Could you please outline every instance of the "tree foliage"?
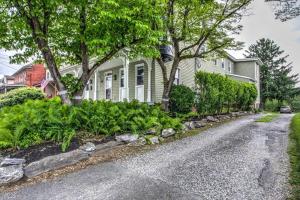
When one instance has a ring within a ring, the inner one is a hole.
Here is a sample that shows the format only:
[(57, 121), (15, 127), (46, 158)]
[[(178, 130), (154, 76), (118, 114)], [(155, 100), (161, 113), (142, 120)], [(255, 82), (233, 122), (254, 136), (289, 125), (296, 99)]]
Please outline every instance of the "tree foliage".
[(275, 12), (276, 18), (281, 20), (282, 21), (286, 21), (294, 18), (299, 16), (300, 14), (300, 2), (297, 0), (264, 0), (267, 2), (271, 3), (273, 6), (275, 10)]
[[(159, 0), (150, 1), (146, 0), (107, 0), (109, 1), (83, 0), (66, 1), (60, 0), (0, 0), (0, 47), (10, 50), (20, 50), (17, 54), (11, 58), (12, 62), (24, 62), (30, 57), (41, 58), (45, 61), (59, 91), (66, 91), (66, 86), (61, 80), (60, 67), (69, 64), (80, 64), (82, 73), (78, 80), (79, 89), (75, 95), (81, 96), (83, 91), (84, 86), (95, 70), (123, 49), (129, 47), (133, 53), (137, 52), (142, 55), (153, 56), (156, 51), (149, 47), (158, 43), (161, 35), (158, 29), (154, 30), (153, 26), (161, 27), (161, 9)], [(69, 102), (66, 96), (62, 94), (62, 98)]]
[(292, 63), (288, 63), (287, 59), (289, 55), (285, 55), (283, 50), (272, 40), (263, 38), (257, 41), (256, 44), (252, 44), (246, 52), (246, 57), (256, 57), (260, 59), (263, 63), (260, 70), (261, 84), (261, 89), (262, 103), (264, 104), (267, 100), (271, 100), (276, 99), (282, 102), (285, 100), (289, 100), (294, 97), (296, 93), (294, 89), (295, 85), (298, 80), (298, 74), (291, 75), (292, 69)]
[[(174, 58), (171, 64), (165, 64), (161, 56), (156, 59), (162, 69), (164, 86), (163, 99), (163, 105), (164, 109), (168, 109), (170, 91), (173, 84), (177, 68), (181, 62), (187, 59), (202, 58), (206, 58), (215, 54), (224, 55), (226, 49), (234, 49), (240, 47), (241, 43), (235, 41), (232, 35), (239, 33), (242, 27), (239, 22), (247, 6), (252, 0), (223, 0), (225, 1), (209, 0), (200, 1), (198, 0), (169, 0), (164, 3), (164, 29), (166, 36), (165, 44), (170, 45), (173, 47)], [(167, 66), (171, 66), (170, 71)]]

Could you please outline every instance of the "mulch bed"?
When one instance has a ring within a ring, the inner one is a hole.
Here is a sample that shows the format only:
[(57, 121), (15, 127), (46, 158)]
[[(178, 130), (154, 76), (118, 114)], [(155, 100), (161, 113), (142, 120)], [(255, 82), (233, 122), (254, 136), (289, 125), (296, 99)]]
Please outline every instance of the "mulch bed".
[[(0, 155), (4, 157), (17, 158), (23, 158), (26, 160), (26, 164), (28, 164), (35, 161), (40, 160), (48, 156), (56, 155), (62, 153), (68, 152), (77, 149), (86, 142), (85, 140), (77, 138), (74, 138), (71, 142), (69, 148), (64, 152), (62, 152), (61, 145), (53, 142), (47, 142), (37, 145), (31, 146), (25, 149), (16, 150), (12, 149), (7, 149), (0, 151)], [(101, 139), (91, 139), (87, 141), (91, 142), (95, 144), (95, 145), (105, 143), (114, 140), (114, 136), (109, 136)]]

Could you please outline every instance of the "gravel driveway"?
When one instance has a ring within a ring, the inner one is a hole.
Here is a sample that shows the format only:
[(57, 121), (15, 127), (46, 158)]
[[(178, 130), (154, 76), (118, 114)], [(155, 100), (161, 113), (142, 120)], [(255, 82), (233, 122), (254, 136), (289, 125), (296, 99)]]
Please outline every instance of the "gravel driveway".
[(208, 130), (198, 135), (163, 145), (154, 150), (144, 154), (113, 162), (109, 162), (90, 167), (81, 171), (64, 176), (54, 180), (23, 188), (13, 193), (0, 193), (0, 199), (18, 199), (26, 200), (43, 199), (47, 200), (54, 199), (64, 200), (87, 199), (139, 199), (143, 200), (150, 199), (182, 199), (186, 200), (193, 199), (231, 199), (243, 200), (268, 199), (272, 200), (285, 199), (287, 194), (288, 162), (287, 148), (288, 138), (288, 128), (292, 115), (282, 115), (271, 123), (257, 123), (253, 121), (260, 116), (249, 116)]

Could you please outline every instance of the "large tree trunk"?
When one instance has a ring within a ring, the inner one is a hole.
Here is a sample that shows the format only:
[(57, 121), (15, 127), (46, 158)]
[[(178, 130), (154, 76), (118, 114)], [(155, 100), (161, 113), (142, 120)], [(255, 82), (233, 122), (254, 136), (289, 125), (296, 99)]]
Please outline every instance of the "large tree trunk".
[[(169, 112), (170, 100), (170, 94), (175, 78), (176, 71), (178, 68), (179, 64), (179, 60), (178, 58), (174, 58), (174, 59), (171, 70), (168, 80), (164, 80), (164, 88), (162, 98), (161, 106), (164, 111)], [(163, 71), (164, 73), (164, 70)]]
[[(67, 104), (71, 104), (71, 101), (68, 95), (68, 93), (65, 86), (62, 82), (61, 80), (61, 76), (54, 56), (48, 44), (47, 37), (48, 31), (48, 27), (43, 29), (41, 26), (41, 24), (36, 17), (32, 16), (34, 17), (28, 17), (27, 21), (32, 30), (32, 35), (38, 47), (41, 52), (44, 59), (50, 72), (54, 82), (58, 90), (58, 94), (61, 98), (63, 103)], [(19, 8), (21, 6), (17, 5), (18, 9)], [(28, 9), (32, 10), (32, 7)]]
[(73, 98), (72, 96), (72, 100), (71, 100), (73, 105), (77, 105), (81, 104), (81, 103), (83, 99), (83, 97), (84, 87), (74, 93)]
[(55, 84), (59, 92), (58, 93), (61, 99), (64, 104), (72, 104), (65, 86), (61, 81), (61, 76), (59, 72), (55, 62), (54, 57), (51, 52), (48, 46), (49, 45), (44, 44), (44, 41), (39, 41), (39, 45), (38, 45), (42, 52), (44, 59), (45, 60), (52, 77)]

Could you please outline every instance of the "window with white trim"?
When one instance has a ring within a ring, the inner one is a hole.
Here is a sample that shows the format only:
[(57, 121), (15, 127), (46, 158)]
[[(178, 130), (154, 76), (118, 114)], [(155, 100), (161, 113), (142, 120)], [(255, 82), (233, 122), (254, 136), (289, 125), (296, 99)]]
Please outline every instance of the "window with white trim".
[(213, 61), (215, 66), (217, 66), (217, 59), (214, 59)]
[(136, 70), (137, 74), (136, 75), (136, 83), (137, 87), (139, 85), (144, 85), (144, 66), (138, 66)]
[(221, 62), (222, 69), (225, 69), (225, 63), (223, 58), (222, 60), (222, 64)]

